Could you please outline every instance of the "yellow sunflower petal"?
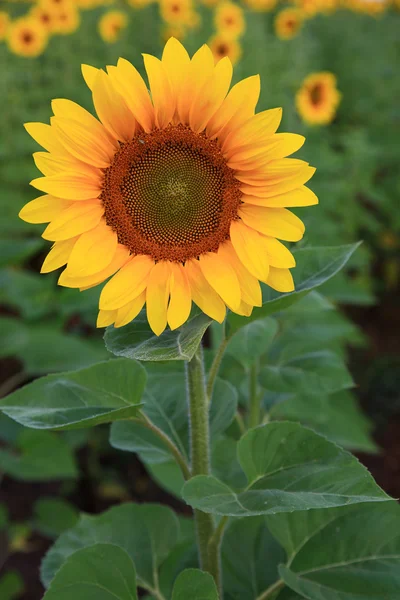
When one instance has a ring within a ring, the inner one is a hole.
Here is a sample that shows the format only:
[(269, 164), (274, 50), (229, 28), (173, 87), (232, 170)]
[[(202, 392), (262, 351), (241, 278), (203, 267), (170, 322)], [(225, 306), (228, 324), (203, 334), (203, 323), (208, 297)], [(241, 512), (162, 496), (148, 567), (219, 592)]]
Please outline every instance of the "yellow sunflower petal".
[(190, 314), (192, 301), (191, 296), (190, 285), (184, 268), (182, 265), (175, 263), (171, 263), (170, 294), (170, 300), (167, 312), (167, 320), (171, 330), (176, 329), (186, 322)]
[(97, 328), (101, 328), (109, 326), (109, 325), (113, 324), (117, 316), (117, 310), (108, 311), (106, 310), (99, 310), (99, 311), (96, 324)]
[(177, 103), (177, 110), (179, 117), (181, 123), (186, 124), (189, 122), (189, 118), (190, 110), (194, 100), (208, 79), (212, 76), (214, 69), (214, 59), (211, 50), (204, 44), (194, 55), (191, 61), (184, 81), (181, 90)]
[(243, 195), (241, 198), (242, 202), (259, 206), (272, 207), (278, 208), (281, 207), (295, 207), (308, 206), (318, 204), (318, 198), (313, 191), (303, 185), (301, 187), (279, 195), (265, 198), (261, 198), (254, 196)]
[(264, 237), (256, 231), (247, 226), (240, 220), (236, 220), (231, 222), (230, 231), (230, 236), (232, 244), (238, 256), (243, 264), (252, 275), (256, 277), (261, 281), (265, 282), (269, 272), (269, 263), (265, 246)]
[(99, 176), (94, 167), (86, 164), (70, 155), (69, 158), (66, 154), (62, 155), (56, 155), (45, 152), (37, 152), (33, 154), (34, 161), (37, 167), (45, 176), (49, 176), (61, 173), (67, 171), (76, 170), (82, 174), (87, 174), (89, 178), (101, 181), (100, 180)]
[(131, 301), (126, 305), (118, 309), (115, 319), (114, 327), (118, 328), (123, 326), (131, 322), (139, 313), (142, 309), (146, 300), (146, 291), (144, 290), (138, 297)]
[(154, 265), (154, 261), (149, 257), (145, 255), (139, 255), (131, 258), (110, 281), (106, 284), (101, 293), (99, 304), (100, 308), (106, 310), (111, 310), (118, 309), (125, 305), (141, 294), (146, 287), (149, 274)]
[(241, 291), (241, 298), (243, 302), (252, 306), (262, 306), (262, 294), (260, 285), (258, 279), (247, 270), (237, 255), (231, 242), (228, 241), (220, 246), (218, 254), (226, 260), (229, 261), (238, 277)]
[(304, 161), (298, 159), (288, 158), (282, 158), (284, 159), (274, 160), (269, 162), (261, 168), (250, 171), (238, 171), (236, 174), (236, 178), (240, 181), (247, 184), (256, 186), (275, 185), (286, 181), (287, 179), (301, 174), (303, 170), (307, 169), (309, 165)]
[(27, 123), (23, 125), (29, 134), (37, 143), (48, 151), (54, 153), (59, 153), (62, 146), (60, 142), (58, 141), (53, 129), (50, 125), (42, 123)]
[(234, 129), (226, 138), (222, 146), (222, 150), (231, 152), (236, 148), (247, 145), (252, 142), (256, 143), (259, 138), (263, 139), (274, 134), (279, 126), (282, 116), (282, 108), (277, 108), (264, 111), (253, 116), (244, 123)]
[(269, 137), (265, 142), (254, 144), (249, 144), (241, 148), (237, 149), (225, 154), (228, 159), (228, 166), (233, 169), (243, 170), (256, 168), (272, 160), (280, 159), (288, 156), (294, 153), (301, 148), (305, 141), (304, 136), (286, 133), (279, 133)]
[(76, 203), (66, 209), (54, 219), (50, 223), (42, 234), (43, 238), (48, 240), (55, 241), (65, 240), (83, 233), (95, 227), (99, 222), (104, 213), (104, 209), (102, 205), (99, 201), (90, 201), (92, 202)]
[(88, 200), (97, 198), (101, 192), (101, 184), (94, 179), (89, 179), (86, 174), (81, 174), (71, 171), (45, 177), (37, 178), (31, 181), (30, 185), (41, 191), (46, 192), (56, 197), (74, 201), (81, 200)]
[(117, 90), (124, 98), (128, 106), (136, 119), (146, 132), (150, 131), (153, 127), (154, 123), (154, 110), (147, 88), (143, 79), (135, 67), (127, 60), (120, 58), (116, 67), (107, 67), (107, 70), (113, 84)]
[(252, 76), (237, 83), (230, 91), (228, 95), (218, 110), (207, 125), (207, 135), (211, 138), (219, 137), (222, 140), (229, 134), (230, 124), (237, 124), (245, 121), (253, 115), (257, 104), (260, 92), (260, 80), (259, 76)]
[(65, 265), (67, 262), (76, 242), (79, 237), (75, 237), (70, 239), (62, 241), (56, 242), (55, 243), (46, 257), (42, 265), (40, 272), (45, 273), (53, 271)]
[(294, 286), (293, 278), (289, 269), (279, 269), (271, 266), (269, 276), (267, 282), (268, 285), (277, 291), (282, 292), (289, 292), (294, 291), (295, 287)]
[(232, 64), (227, 56), (218, 62), (210, 79), (206, 82), (191, 106), (189, 117), (189, 124), (192, 130), (198, 133), (204, 130), (211, 117), (212, 117), (221, 105), (228, 92), (232, 78), (233, 70)]
[(101, 219), (97, 226), (85, 233), (81, 235), (74, 248), (68, 261), (68, 272), (71, 277), (80, 277), (89, 276), (105, 269), (114, 257), (118, 245), (117, 235), (106, 223), (104, 219)]
[(122, 97), (113, 86), (109, 76), (103, 70), (98, 70), (97, 74), (92, 84), (93, 100), (96, 112), (100, 120), (109, 133), (118, 140), (124, 142), (131, 140), (135, 132), (137, 125), (135, 118)]
[(190, 58), (184, 46), (175, 38), (170, 38), (165, 45), (162, 57), (162, 62), (170, 82), (175, 103), (176, 104), (178, 98), (190, 64)]
[(93, 87), (97, 74), (100, 70), (90, 65), (84, 64), (82, 64), (81, 67), (82, 74), (86, 84), (91, 91), (93, 90)]
[(238, 308), (232, 308), (230, 305), (229, 307), (231, 311), (242, 316), (249, 317), (252, 313), (253, 309), (252, 305), (248, 304), (242, 300)]
[(246, 225), (266, 235), (287, 241), (299, 241), (303, 236), (305, 228), (303, 222), (295, 215), (288, 210), (283, 208), (265, 208), (246, 204), (239, 207), (239, 215)]
[(263, 236), (265, 246), (269, 263), (271, 266), (282, 269), (295, 267), (296, 263), (294, 257), (290, 251), (281, 242), (276, 239), (271, 237)]
[(270, 183), (266, 181), (266, 185), (258, 185), (242, 184), (240, 187), (241, 191), (246, 195), (251, 196), (255, 196), (261, 198), (268, 198), (280, 195), (298, 188), (307, 182), (313, 175), (316, 169), (307, 165), (297, 173), (282, 180), (277, 183)]
[(62, 117), (52, 117), (51, 121), (58, 138), (62, 144), (73, 156), (86, 163), (95, 167), (102, 168), (107, 168), (111, 163), (117, 149), (111, 142), (103, 126), (97, 122), (101, 129), (100, 131), (97, 127), (88, 127), (86, 123)]
[(168, 262), (164, 261), (159, 261), (152, 269), (148, 278), (146, 293), (146, 299), (147, 319), (152, 330), (158, 337), (163, 332), (167, 324), (167, 320), (168, 302), (170, 290), (170, 266)]
[(71, 202), (48, 195), (44, 195), (31, 201), (24, 206), (19, 213), (19, 217), (23, 220), (30, 223), (46, 223), (51, 221), (64, 211), (67, 208), (72, 204)]
[(186, 262), (184, 267), (190, 284), (192, 298), (196, 305), (207, 315), (218, 322), (222, 323), (226, 315), (226, 307), (224, 302), (214, 289), (208, 282), (204, 276), (200, 267), (198, 260), (193, 259)]
[(238, 307), (241, 301), (241, 291), (238, 278), (230, 262), (223, 257), (216, 253), (207, 253), (200, 256), (199, 264), (205, 278), (212, 287), (229, 306)]
[(117, 249), (110, 263), (101, 271), (97, 272), (92, 275), (81, 277), (72, 277), (69, 275), (68, 266), (61, 274), (57, 283), (62, 286), (74, 288), (87, 289), (95, 286), (103, 282), (126, 264), (130, 257), (129, 251), (125, 246), (118, 244)]
[(176, 101), (172, 91), (171, 85), (167, 73), (161, 61), (152, 55), (143, 54), (144, 62), (149, 82), (154, 109), (155, 121), (156, 127), (163, 129), (170, 123), (175, 112)]

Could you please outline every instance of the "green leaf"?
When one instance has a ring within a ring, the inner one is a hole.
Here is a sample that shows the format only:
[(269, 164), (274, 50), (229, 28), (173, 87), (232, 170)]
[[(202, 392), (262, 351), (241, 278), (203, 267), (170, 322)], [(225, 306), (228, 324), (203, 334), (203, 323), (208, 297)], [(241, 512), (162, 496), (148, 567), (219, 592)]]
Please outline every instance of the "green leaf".
[(174, 585), (172, 597), (172, 600), (200, 600), (218, 600), (219, 598), (216, 586), (213, 577), (208, 573), (201, 571), (198, 569), (187, 569), (180, 574), (177, 578)]
[[(236, 331), (236, 332), (229, 341), (226, 351), (233, 356), (242, 364), (248, 368), (263, 354), (267, 351), (278, 330), (278, 325), (277, 321), (269, 317), (255, 321), (252, 321), (245, 326)], [(233, 334), (231, 329), (230, 334)]]
[(27, 329), (22, 322), (14, 318), (0, 317), (0, 336), (1, 340), (0, 355), (2, 357), (16, 355), (20, 349), (26, 345), (28, 338), (28, 333)]
[(352, 387), (354, 383), (350, 374), (343, 360), (336, 354), (328, 350), (322, 350), (295, 357), (282, 364), (265, 366), (261, 370), (259, 376), (260, 383), (268, 392), (283, 394), (287, 397), (291, 397), (315, 395), (324, 395)]
[(0, 410), (24, 426), (40, 429), (65, 429), (86, 427), (134, 416), (139, 407), (146, 380), (146, 372), (139, 363), (121, 359), (100, 363), (80, 371), (51, 375), (36, 380), (13, 393), (0, 402)]
[(248, 324), (249, 319), (253, 321), (278, 312), (290, 306), (311, 290), (321, 285), (335, 275), (344, 266), (360, 244), (359, 243), (333, 247), (313, 247), (296, 249), (293, 253), (296, 260), (296, 267), (292, 270), (295, 283), (295, 291), (288, 293), (277, 292), (268, 286), (262, 284), (263, 296), (263, 307), (255, 307), (250, 317), (245, 318), (230, 312), (228, 319), (229, 324), (236, 329)]
[(71, 529), (63, 533), (47, 554), (42, 564), (42, 579), (46, 587), (69, 556), (78, 550), (92, 545), (96, 543), (112, 543), (126, 551), (136, 567), (138, 586), (155, 589), (157, 585), (156, 581), (158, 568), (177, 542), (179, 533), (179, 522), (173, 511), (167, 507), (153, 504), (139, 505), (128, 503), (112, 508), (98, 516), (82, 515), (77, 525)]
[(225, 600), (253, 600), (279, 578), (278, 565), (284, 561), (285, 557), (284, 551), (269, 532), (262, 517), (234, 520), (229, 526), (223, 538), (221, 553), (223, 570), (223, 577), (225, 596)]
[(269, 414), (272, 419), (284, 419), (297, 421), (312, 428), (318, 433), (325, 436), (330, 440), (349, 450), (376, 453), (377, 447), (370, 434), (373, 425), (359, 407), (356, 398), (348, 391), (342, 391), (328, 396), (307, 396), (291, 398), (275, 405)]
[(270, 424), (248, 431), (238, 443), (238, 455), (240, 464), (248, 479), (248, 486), (239, 494), (212, 476), (197, 476), (186, 482), (181, 494), (187, 503), (193, 507), (214, 514), (232, 516), (253, 516), (307, 510), (311, 508), (326, 508), (357, 503), (383, 501), (389, 500), (388, 496), (378, 487), (369, 473), (352, 455), (315, 433), (294, 423), (283, 422)]
[(16, 571), (9, 571), (4, 573), (0, 579), (0, 598), (3, 600), (17, 600), (21, 595), (24, 590), (24, 583), (22, 578), (20, 574)]
[(115, 355), (143, 361), (152, 361), (191, 360), (199, 345), (204, 333), (212, 321), (209, 317), (202, 313), (191, 316), (187, 322), (178, 329), (173, 331), (167, 330), (159, 336), (155, 336), (148, 324), (145, 311), (142, 311), (131, 323), (121, 328), (108, 327), (105, 334), (104, 338), (107, 349)]
[(38, 319), (54, 311), (57, 305), (55, 301), (56, 296), (53, 276), (48, 276), (44, 277), (36, 273), (10, 268), (0, 270), (0, 301), (18, 308), (25, 319), (30, 320)]
[(99, 543), (79, 550), (70, 556), (57, 573), (42, 600), (137, 600), (135, 567), (131, 558), (125, 550), (115, 544), (103, 544)]
[(172, 495), (181, 500), (182, 499), (181, 492), (185, 481), (180, 468), (173, 459), (163, 463), (146, 463), (146, 468), (149, 472), (153, 480), (162, 488)]
[(310, 600), (374, 600), (397, 600), (400, 587), (400, 506), (395, 502), (390, 502), (383, 505), (375, 504), (324, 511), (319, 510), (301, 514), (279, 515), (268, 517), (268, 523), (273, 533), (285, 546), (289, 556), (288, 565), (279, 567), (281, 576), (289, 587)]
[(62, 498), (41, 497), (35, 504), (34, 509), (34, 527), (44, 535), (50, 537), (57, 537), (66, 530), (74, 526), (78, 519), (78, 513), (75, 507)]
[(50, 432), (23, 430), (17, 439), (15, 447), (9, 450), (0, 448), (0, 470), (16, 479), (26, 481), (43, 481), (54, 479), (72, 478), (77, 476), (77, 469), (73, 455), (68, 445), (59, 435)]
[(15, 239), (0, 239), (0, 267), (5, 267), (11, 264), (14, 265), (18, 265), (37, 252), (43, 245), (43, 241), (39, 238), (20, 238), (17, 243)]

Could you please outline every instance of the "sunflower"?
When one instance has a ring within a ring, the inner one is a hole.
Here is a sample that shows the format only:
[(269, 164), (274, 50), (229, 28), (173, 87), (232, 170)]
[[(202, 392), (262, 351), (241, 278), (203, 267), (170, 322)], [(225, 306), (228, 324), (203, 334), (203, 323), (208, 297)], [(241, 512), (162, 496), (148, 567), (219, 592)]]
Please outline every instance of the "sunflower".
[(45, 6), (40, 5), (36, 5), (30, 10), (30, 15), (39, 21), (47, 31), (49, 33), (53, 32), (57, 27), (57, 13), (53, 10)]
[(296, 36), (302, 26), (303, 20), (302, 12), (298, 9), (294, 8), (287, 8), (280, 11), (276, 16), (274, 23), (276, 35), (281, 39), (290, 39)]
[(277, 3), (277, 0), (245, 0), (246, 3), (253, 11), (258, 12), (267, 12), (272, 11), (275, 7)]
[(78, 28), (80, 24), (80, 15), (76, 5), (71, 2), (64, 5), (58, 10), (55, 13), (55, 21), (54, 32), (64, 35), (68, 35), (74, 33)]
[(341, 95), (336, 86), (336, 78), (331, 72), (321, 72), (311, 74), (304, 80), (302, 86), (296, 95), (296, 103), (297, 109), (303, 120), (309, 124), (324, 125), (330, 123), (333, 119), (341, 99)]
[(343, 0), (346, 7), (355, 12), (367, 14), (371, 16), (377, 16), (383, 14), (387, 9), (390, 5), (390, 0)]
[(124, 58), (104, 71), (86, 65), (82, 67), (85, 80), (92, 92), (94, 104), (99, 120), (71, 100), (57, 99), (52, 104), (54, 115), (49, 124), (29, 123), (24, 127), (47, 152), (34, 153), (35, 163), (44, 175), (30, 183), (46, 194), (26, 204), (19, 214), (21, 218), (32, 223), (49, 223), (42, 236), (54, 243), (42, 267), (42, 273), (67, 265), (59, 279), (59, 285), (83, 289), (93, 287), (112, 277), (101, 290), (98, 326), (122, 326), (133, 320), (145, 304), (150, 328), (159, 336), (168, 324), (172, 330), (178, 328), (188, 319), (193, 301), (204, 313), (221, 323), (225, 319), (226, 307), (241, 315), (250, 315), (253, 307), (262, 304), (260, 281), (279, 291), (288, 292), (294, 289), (290, 268), (296, 266), (292, 253), (278, 240), (299, 241), (305, 232), (303, 222), (286, 208), (317, 204), (317, 197), (304, 185), (316, 171), (304, 161), (285, 157), (297, 151), (305, 141), (302, 136), (276, 132), (281, 119), (281, 108), (254, 113), (260, 90), (259, 76), (252, 76), (231, 87), (232, 65), (227, 57), (216, 64), (210, 48), (204, 45), (190, 58), (183, 46), (172, 37), (165, 46), (161, 61), (150, 55), (143, 55), (150, 91), (135, 67)]
[(304, 18), (310, 18), (314, 16), (318, 13), (322, 11), (322, 5), (321, 0), (295, 0), (295, 4), (302, 12)]
[(223, 1), (216, 6), (214, 20), (215, 26), (218, 32), (223, 34), (227, 38), (236, 39), (244, 33), (245, 29), (245, 21), (242, 9), (237, 5), (229, 1)]
[(161, 18), (167, 23), (174, 26), (186, 26), (192, 21), (194, 10), (192, 0), (160, 0), (159, 7), (160, 5), (160, 10)]
[(43, 53), (47, 45), (48, 39), (48, 34), (46, 29), (39, 20), (33, 17), (21, 17), (9, 25), (7, 33), (7, 40), (8, 46), (11, 52), (17, 55), (25, 57), (36, 57)]
[(122, 30), (126, 27), (128, 23), (128, 19), (126, 14), (118, 10), (115, 10), (106, 12), (100, 19), (98, 25), (98, 29), (101, 37), (104, 41), (108, 43), (112, 43), (116, 42), (119, 38)]
[(217, 34), (210, 38), (208, 43), (216, 61), (218, 61), (223, 58), (228, 57), (233, 65), (237, 63), (241, 56), (242, 50), (240, 45), (238, 41), (234, 39), (228, 39), (222, 34)]
[(0, 41), (2, 41), (6, 38), (7, 34), (7, 31), (10, 23), (10, 19), (8, 13), (5, 11), (0, 11)]

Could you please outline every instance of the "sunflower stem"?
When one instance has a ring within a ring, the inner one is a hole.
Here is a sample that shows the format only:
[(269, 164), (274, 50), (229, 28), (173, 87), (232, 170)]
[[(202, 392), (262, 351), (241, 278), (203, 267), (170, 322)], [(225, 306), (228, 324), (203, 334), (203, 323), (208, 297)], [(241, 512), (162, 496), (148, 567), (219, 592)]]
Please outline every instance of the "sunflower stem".
[(207, 396), (210, 403), (211, 401), (212, 395), (215, 382), (221, 363), (224, 353), (228, 344), (229, 340), (226, 336), (225, 325), (225, 320), (223, 324), (222, 335), (222, 339), (220, 344), (217, 350), (210, 368), (208, 376), (207, 389)]
[(250, 409), (249, 416), (249, 428), (257, 427), (260, 423), (261, 403), (261, 395), (258, 391), (257, 378), (258, 380), (258, 361), (250, 367), (249, 378), (249, 405)]
[[(210, 475), (210, 469), (209, 410), (209, 406), (205, 382), (203, 353), (201, 343), (193, 357), (186, 365), (191, 449), (191, 473), (192, 477), (199, 475)], [(209, 544), (214, 532), (214, 524), (212, 515), (198, 510), (194, 510), (200, 566), (204, 570), (210, 572), (214, 577), (217, 587), (220, 588), (220, 569), (219, 546), (215, 552), (215, 546)]]

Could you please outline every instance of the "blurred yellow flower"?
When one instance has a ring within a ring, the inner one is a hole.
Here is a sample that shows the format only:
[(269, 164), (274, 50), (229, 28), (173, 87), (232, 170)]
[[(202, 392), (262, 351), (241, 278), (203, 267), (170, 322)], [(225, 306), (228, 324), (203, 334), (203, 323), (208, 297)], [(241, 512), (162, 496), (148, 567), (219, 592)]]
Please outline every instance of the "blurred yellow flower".
[(74, 33), (78, 28), (80, 24), (80, 15), (76, 5), (71, 2), (70, 3), (66, 3), (61, 7), (55, 11), (55, 23), (53, 31), (58, 34), (67, 35)]
[(48, 33), (52, 33), (56, 29), (57, 13), (54, 9), (41, 5), (36, 5), (30, 10), (30, 15), (39, 21), (47, 29)]
[(303, 237), (305, 228), (301, 220), (287, 208), (314, 205), (319, 200), (305, 185), (316, 171), (306, 161), (288, 157), (302, 148), (304, 136), (277, 132), (283, 111), (278, 108), (255, 113), (260, 91), (259, 76), (248, 77), (230, 88), (233, 74), (231, 61), (225, 57), (216, 64), (210, 48), (204, 44), (191, 58), (181, 43), (172, 37), (166, 44), (161, 59), (144, 53), (144, 63), (148, 81), (144, 81), (135, 67), (123, 58), (105, 71), (84, 64), (82, 69), (85, 80), (92, 93), (98, 119), (74, 102), (64, 99), (53, 100), (51, 124), (29, 123), (24, 126), (34, 139), (49, 152), (35, 152), (35, 163), (45, 176), (32, 180), (31, 185), (45, 193), (23, 207), (20, 218), (32, 223), (49, 223), (41, 237), (54, 243), (42, 266), (42, 272), (50, 272), (67, 265), (59, 277), (59, 284), (68, 287), (86, 289), (107, 282), (100, 294), (98, 327), (114, 323), (118, 328), (132, 321), (146, 304), (148, 323), (157, 336), (168, 326), (175, 330), (188, 320), (193, 303), (218, 323), (224, 320), (227, 307), (237, 314), (250, 316), (253, 307), (262, 305), (261, 281), (281, 292), (293, 292), (294, 284), (290, 269), (295, 266), (295, 259), (282, 241), (298, 241)]
[(187, 33), (185, 26), (179, 25), (175, 26), (165, 25), (161, 31), (161, 38), (163, 43), (165, 43), (172, 37), (178, 40), (182, 41)]
[(165, 22), (174, 25), (187, 25), (193, 17), (194, 8), (192, 0), (160, 0), (159, 4), (161, 17)]
[(39, 20), (32, 17), (21, 17), (10, 24), (7, 34), (7, 43), (11, 52), (17, 55), (25, 57), (37, 57), (45, 50), (48, 40), (48, 34), (46, 29)]
[(293, 8), (287, 8), (282, 10), (276, 15), (274, 23), (275, 31), (277, 36), (281, 39), (290, 39), (296, 36), (300, 29), (302, 25), (303, 21), (303, 17), (302, 13), (299, 9)]
[(245, 29), (245, 20), (243, 11), (238, 5), (228, 1), (223, 1), (216, 6), (214, 21), (218, 33), (222, 33), (227, 38), (236, 39), (244, 33)]
[(268, 12), (274, 9), (277, 3), (277, 0), (245, 0), (245, 2), (253, 11), (258, 12)]
[(304, 18), (308, 18), (312, 17), (322, 10), (321, 0), (295, 0), (295, 5), (302, 11)]
[(10, 23), (10, 19), (8, 13), (5, 11), (0, 11), (0, 41), (4, 40), (5, 39), (7, 35), (7, 31)]
[(317, 72), (309, 75), (303, 82), (302, 86), (296, 94), (296, 105), (298, 112), (304, 121), (312, 125), (325, 125), (331, 122), (335, 116), (337, 108), (341, 99), (341, 95), (336, 86), (336, 78), (331, 72)]
[(241, 45), (237, 40), (233, 39), (226, 38), (223, 34), (216, 34), (207, 42), (215, 58), (216, 62), (225, 57), (229, 58), (233, 65), (237, 63), (241, 56), (242, 52)]
[(384, 13), (390, 5), (390, 0), (343, 0), (344, 4), (347, 8), (356, 12), (368, 14), (372, 16), (377, 16)]
[(127, 27), (128, 21), (127, 15), (123, 12), (118, 10), (113, 10), (104, 14), (100, 19), (98, 25), (98, 29), (101, 37), (104, 41), (108, 43), (112, 43), (116, 42), (119, 38), (122, 30)]

